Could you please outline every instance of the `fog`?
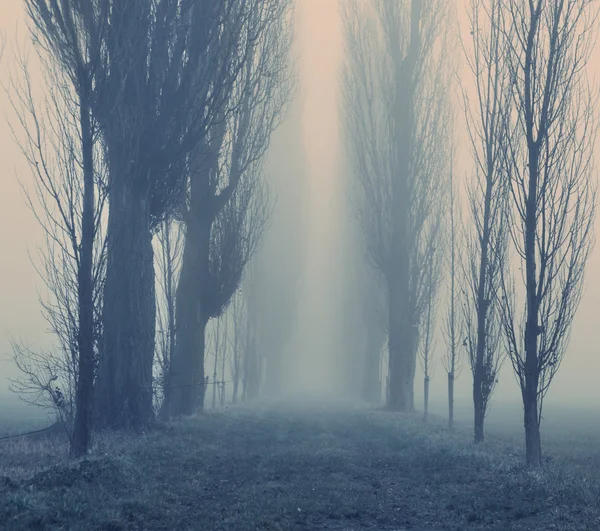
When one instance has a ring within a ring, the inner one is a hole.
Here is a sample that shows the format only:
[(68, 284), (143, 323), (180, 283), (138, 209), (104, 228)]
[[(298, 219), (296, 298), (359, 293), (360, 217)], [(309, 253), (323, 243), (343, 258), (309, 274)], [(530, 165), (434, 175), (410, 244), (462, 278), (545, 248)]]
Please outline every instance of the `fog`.
[[(299, 80), (298, 94), (286, 121), (275, 134), (268, 169), (272, 172), (284, 166), (282, 175), (273, 177), (278, 198), (270, 230), (258, 255), (257, 262), (269, 262), (270, 273), (265, 276), (277, 275), (277, 264), (290, 260), (298, 270), (298, 283), (284, 306), (294, 317), (292, 331), (284, 347), (283, 388), (291, 394), (328, 395), (343, 392), (339, 361), (344, 355), (345, 273), (356, 258), (348, 249), (348, 235), (357, 231), (348, 206), (344, 170), (345, 159), (340, 116), (339, 71), (343, 48), (338, 2), (334, 0), (302, 0), (298, 3), (297, 40), (295, 50)], [(41, 241), (41, 230), (25, 203), (19, 180), (26, 186), (31, 185), (31, 174), (13, 139), (7, 120), (15, 120), (5, 91), (0, 91), (0, 174), (2, 181), (0, 207), (0, 394), (6, 397), (9, 379), (17, 376), (11, 360), (10, 337), (19, 338), (40, 349), (50, 348), (53, 341), (41, 316), (38, 296), (44, 289), (31, 262)], [(568, 352), (547, 396), (547, 405), (578, 406), (583, 404), (594, 407), (600, 402), (598, 342), (600, 338), (600, 246), (596, 246), (588, 264), (585, 292), (575, 320)], [(14, 65), (13, 52), (18, 47), (26, 53), (32, 53), (20, 0), (3, 0), (0, 28), (6, 35), (7, 45), (1, 65), (3, 82)], [(509, 361), (503, 367), (491, 406), (492, 417), (495, 403), (519, 404), (521, 399)], [(437, 340), (437, 365), (431, 387), (433, 410), (444, 411), (446, 375), (438, 359), (444, 342)], [(461, 178), (470, 172), (470, 157), (464, 136), (464, 126), (459, 118), (454, 131), (458, 146), (458, 173)], [(457, 382), (457, 402), (460, 407), (469, 408), (471, 376), (466, 364)], [(590, 67), (594, 76), (600, 75), (600, 49), (597, 45)], [(458, 16), (464, 36), (464, 9), (467, 1), (457, 1)], [(416, 400), (420, 408), (422, 377), (417, 373)], [(278, 227), (292, 227), (297, 233), (288, 235)], [(265, 297), (269, 297), (268, 281), (264, 286)], [(596, 234), (600, 231), (599, 216), (596, 221)], [(292, 175), (295, 182), (286, 181)]]

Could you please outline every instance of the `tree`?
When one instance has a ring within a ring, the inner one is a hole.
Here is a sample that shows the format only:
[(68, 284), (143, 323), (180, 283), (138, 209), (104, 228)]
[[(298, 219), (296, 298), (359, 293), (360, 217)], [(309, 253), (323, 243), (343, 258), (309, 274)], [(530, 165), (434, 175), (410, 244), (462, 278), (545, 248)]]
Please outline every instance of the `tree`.
[(158, 372), (155, 392), (159, 393), (158, 402), (162, 408), (168, 380), (169, 369), (175, 348), (176, 330), (175, 295), (180, 266), (184, 235), (182, 224), (173, 218), (168, 218), (161, 222), (157, 237), (159, 251), (157, 255), (157, 327), (158, 333), (157, 350), (155, 358)]
[(463, 345), (462, 335), (464, 331), (460, 311), (459, 287), (458, 282), (459, 266), (457, 253), (459, 242), (460, 215), (457, 211), (456, 189), (453, 168), (450, 169), (450, 197), (449, 202), (450, 240), (449, 253), (447, 264), (449, 279), (448, 295), (449, 299), (444, 329), (444, 336), (446, 347), (443, 363), (448, 377), (448, 415), (449, 429), (453, 430), (454, 420), (454, 385), (461, 368), (461, 349)]
[(204, 378), (204, 360), (205, 330), (208, 320), (221, 315), (240, 285), (245, 267), (256, 248), (264, 231), (271, 210), (266, 192), (260, 182), (264, 157), (268, 148), (271, 134), (278, 124), (290, 94), (290, 73), (287, 63), (291, 39), (289, 2), (285, 0), (255, 0), (241, 3), (239, 15), (244, 39), (235, 38), (233, 57), (224, 59), (225, 64), (235, 64), (235, 58), (240, 56), (240, 64), (227, 101), (223, 102), (219, 112), (222, 120), (207, 130), (203, 148), (196, 153), (190, 169), (188, 198), (184, 214), (186, 234), (181, 273), (177, 290), (177, 340), (172, 372), (169, 415), (191, 414), (196, 407), (203, 409), (203, 394), (196, 391)]
[(437, 293), (439, 288), (441, 277), (441, 260), (442, 256), (441, 249), (432, 248), (432, 252), (428, 260), (425, 265), (426, 269), (424, 280), (425, 285), (423, 291), (423, 303), (425, 307), (424, 314), (424, 322), (419, 344), (419, 357), (424, 377), (424, 420), (426, 423), (428, 419), (430, 382), (435, 366), (435, 361), (433, 357), (436, 315), (437, 305)]
[(343, 82), (343, 103), (346, 122), (348, 151), (362, 190), (357, 210), (370, 261), (380, 276), (385, 289), (389, 354), (387, 404), (392, 410), (409, 411), (414, 410), (414, 382), (419, 335), (426, 306), (423, 301), (427, 264), (439, 233), (432, 217), (445, 200), (438, 193), (439, 179), (447, 176), (448, 149), (445, 133), (448, 115), (443, 46), (445, 33), (445, 3), (434, 0), (411, 0), (411, 2), (348, 2), (344, 4), (344, 22), (347, 51)]
[[(258, 352), (258, 333), (257, 316), (259, 315), (258, 300), (258, 284), (251, 281), (244, 283), (243, 290), (246, 310), (245, 331), (245, 345), (243, 375), (243, 397), (244, 401), (253, 400), (259, 397), (262, 385), (262, 365), (263, 359)], [(251, 276), (251, 280), (255, 279)]]
[(466, 62), (475, 83), (475, 104), (470, 106), (468, 94), (464, 94), (467, 128), (475, 165), (474, 174), (467, 187), (471, 225), (467, 235), (463, 284), (463, 305), (467, 352), (473, 378), (474, 440), (481, 443), (484, 439), (484, 421), (489, 401), (496, 383), (503, 356), (501, 350), (500, 288), (502, 275), (507, 263), (507, 247), (510, 228), (507, 214), (508, 182), (507, 165), (509, 138), (512, 131), (505, 114), (509, 108), (509, 73), (503, 60), (504, 49), (502, 31), (503, 18), (500, 0), (487, 1), (472, 0), (469, 26), (472, 37), (472, 50), (465, 49)]
[(302, 94), (294, 98), (283, 122), (272, 135), (265, 163), (265, 178), (275, 199), (269, 228), (257, 253), (245, 274), (242, 289), (243, 294), (247, 291), (246, 285), (254, 285), (255, 299), (251, 302), (253, 314), (250, 320), (256, 331), (256, 351), (260, 353), (264, 369), (264, 381), (260, 391), (276, 397), (285, 385), (286, 365), (293, 351), (286, 348), (294, 332), (297, 319), (299, 281), (305, 262), (305, 227), (307, 182), (305, 178), (306, 168), (306, 159), (303, 146), (302, 119), (305, 99)]
[(92, 419), (94, 375), (98, 351), (99, 330), (98, 307), (104, 276), (104, 241), (99, 228), (106, 195), (99, 157), (97, 124), (93, 110), (93, 92), (97, 77), (100, 54), (100, 36), (96, 33), (81, 34), (79, 28), (86, 23), (90, 15), (81, 1), (67, 5), (41, 0), (26, 0), (26, 8), (34, 41), (38, 46), (38, 55), (44, 68), (46, 86), (48, 90), (43, 113), (36, 107), (26, 66), (22, 62), (23, 84), (15, 87), (18, 119), (26, 134), (22, 148), (36, 179), (36, 198), (29, 196), (29, 203), (46, 234), (46, 251), (40, 272), (54, 300), (44, 303), (44, 312), (53, 332), (58, 336), (61, 354), (37, 357), (30, 349), (15, 346), (16, 363), (25, 372), (27, 384), (22, 380), (16, 385), (21, 391), (38, 387), (45, 388), (52, 400), (72, 421), (71, 453), (75, 456), (85, 455), (89, 448)]
[[(363, 332), (365, 337), (363, 360), (361, 366), (363, 375), (361, 389), (361, 397), (369, 403), (377, 404), (381, 402), (381, 395), (382, 391), (380, 378), (381, 354), (386, 338), (385, 327), (385, 310), (381, 287), (371, 269), (366, 272), (364, 266), (359, 273), (358, 281), (361, 298), (360, 311), (364, 328)], [(364, 254), (358, 258), (364, 263)]]
[(593, 244), (593, 228), (596, 194), (592, 156), (596, 133), (594, 118), (595, 97), (587, 81), (585, 67), (596, 39), (597, 8), (592, 0), (559, 0), (555, 2), (533, 0), (526, 4), (516, 0), (502, 2), (504, 63), (511, 79), (511, 106), (505, 113), (515, 131), (509, 138), (508, 173), (511, 179), (511, 207), (516, 220), (511, 234), (523, 280), (524, 296), (516, 289), (515, 274), (503, 274), (502, 318), (509, 356), (520, 386), (523, 401), (527, 464), (534, 466), (542, 465), (540, 426), (543, 400), (566, 352), (572, 322), (582, 294), (585, 265)]
[(226, 313), (218, 318), (214, 319), (214, 327), (212, 328), (213, 350), (213, 355), (212, 394), (212, 408), (215, 409), (217, 404), (217, 397), (222, 398), (218, 401), (223, 405), (222, 392), (224, 389), (224, 378), (221, 373), (221, 367), (224, 367), (226, 361), (228, 349), (228, 336), (227, 315)]
[(149, 2), (84, 1), (94, 15), (84, 29), (87, 33), (103, 32), (101, 66), (94, 99), (109, 171), (109, 199), (107, 265), (103, 315), (104, 339), (96, 386), (98, 425), (112, 428), (143, 427), (153, 420), (152, 395), (152, 372), (155, 343), (156, 316), (152, 237), (155, 230), (180, 204), (186, 189), (186, 177), (191, 157), (202, 145), (208, 128), (222, 118), (217, 113), (236, 79), (236, 69), (225, 68), (221, 60), (239, 35), (236, 13), (240, 8), (240, 0), (184, 2), (165, 0)]
[(362, 194), (361, 183), (351, 166), (341, 169), (341, 174), (349, 176), (346, 184), (348, 199), (343, 205), (345, 216), (348, 221), (342, 225), (343, 229), (340, 239), (343, 244), (341, 252), (347, 265), (340, 273), (343, 279), (342, 322), (342, 334), (343, 340), (346, 393), (353, 398), (360, 398), (370, 404), (379, 404), (382, 399), (382, 391), (381, 370), (383, 361), (382, 354), (387, 332), (385, 294), (380, 277), (368, 261), (369, 257), (364, 240), (361, 236), (361, 226), (355, 214)]
[(244, 373), (243, 375), (245, 347), (244, 341), (245, 335), (245, 329), (246, 311), (243, 293), (239, 290), (234, 297), (231, 305), (233, 333), (232, 346), (232, 354), (230, 360), (230, 372), (232, 383), (232, 403), (237, 405), (239, 393), (239, 385), (244, 379)]

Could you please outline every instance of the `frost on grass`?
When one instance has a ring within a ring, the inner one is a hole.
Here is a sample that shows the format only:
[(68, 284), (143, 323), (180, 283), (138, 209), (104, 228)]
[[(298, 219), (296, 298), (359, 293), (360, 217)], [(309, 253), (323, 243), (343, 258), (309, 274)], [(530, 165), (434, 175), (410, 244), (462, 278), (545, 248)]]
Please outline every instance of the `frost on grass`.
[[(239, 407), (178, 421), (134, 439), (125, 434), (97, 438), (90, 459), (68, 464), (57, 447), (44, 457), (42, 448), (16, 448), (0, 456), (0, 525), (1, 529), (60, 528), (101, 529), (380, 529), (440, 530), (445, 529), (515, 530), (536, 529), (600, 529), (600, 517), (596, 501), (600, 495), (599, 478), (568, 471), (560, 453), (543, 471), (531, 472), (524, 469), (520, 450), (509, 442), (493, 439), (475, 448), (470, 442), (470, 431), (458, 429), (450, 433), (435, 419), (425, 427), (419, 417), (340, 406), (265, 404), (255, 408)], [(20, 465), (11, 469), (11, 459)]]

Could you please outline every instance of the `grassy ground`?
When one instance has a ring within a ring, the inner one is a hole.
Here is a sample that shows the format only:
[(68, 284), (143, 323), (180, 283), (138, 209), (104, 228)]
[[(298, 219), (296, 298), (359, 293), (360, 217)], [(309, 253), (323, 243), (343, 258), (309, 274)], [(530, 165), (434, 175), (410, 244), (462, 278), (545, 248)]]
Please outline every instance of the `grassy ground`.
[(65, 461), (63, 443), (26, 443), (14, 440), (0, 447), (0, 529), (162, 530), (185, 529), (212, 530), (444, 530), (600, 530), (600, 459), (587, 469), (580, 456), (565, 445), (548, 449), (551, 459), (542, 473), (524, 470), (521, 450), (513, 442), (497, 439), (476, 448), (471, 445), (468, 430), (449, 434), (442, 423), (432, 422), (426, 428), (419, 418), (351, 408), (281, 405), (251, 409), (237, 408), (182, 421), (136, 438), (123, 435), (99, 439), (90, 458), (73, 464)]

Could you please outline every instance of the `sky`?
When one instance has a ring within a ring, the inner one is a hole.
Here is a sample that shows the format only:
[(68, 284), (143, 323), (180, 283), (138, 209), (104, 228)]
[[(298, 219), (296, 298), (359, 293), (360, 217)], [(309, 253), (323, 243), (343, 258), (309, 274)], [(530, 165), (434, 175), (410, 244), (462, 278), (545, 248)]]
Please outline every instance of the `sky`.
[[(301, 86), (306, 95), (302, 126), (309, 170), (308, 175), (310, 195), (306, 278), (313, 291), (303, 294), (303, 313), (299, 317), (300, 334), (314, 338), (306, 342), (306, 365), (319, 381), (314, 384), (322, 388), (334, 370), (329, 352), (338, 348), (340, 338), (331, 332), (336, 322), (335, 286), (340, 263), (336, 243), (340, 222), (336, 210), (342, 195), (340, 170), (344, 149), (341, 143), (339, 109), (339, 70), (343, 52), (343, 42), (337, 0), (298, 0), (298, 67)], [(14, 118), (7, 94), (0, 89), (0, 268), (0, 393), (7, 387), (8, 377), (16, 376), (10, 365), (10, 337), (22, 339), (37, 347), (48, 347), (52, 342), (40, 313), (38, 294), (43, 287), (30, 260), (41, 240), (41, 230), (25, 203), (20, 182), (27, 186), (32, 183), (31, 175), (14, 141), (7, 121)], [(596, 246), (588, 264), (585, 292), (574, 324), (569, 351), (550, 391), (547, 402), (566, 403), (600, 403), (600, 347), (600, 246)], [(6, 85), (9, 71), (14, 67), (14, 52), (17, 46), (26, 52), (31, 51), (24, 22), (22, 0), (2, 0), (0, 29), (5, 35), (6, 47), (0, 67), (0, 80)], [(495, 400), (520, 401), (510, 364), (505, 362)], [(461, 171), (466, 175), (469, 167), (469, 157), (461, 132), (464, 128), (457, 123), (455, 134), (458, 144)], [(432, 384), (433, 397), (444, 397), (445, 375), (439, 362)], [(470, 375), (466, 366), (457, 385), (458, 399), (468, 400), (470, 393)], [(600, 47), (596, 48), (589, 71), (594, 76), (600, 75)], [(455, 0), (459, 20), (464, 21), (466, 0)], [(596, 233), (600, 235), (600, 215), (596, 222)], [(600, 143), (595, 155), (600, 164)]]

